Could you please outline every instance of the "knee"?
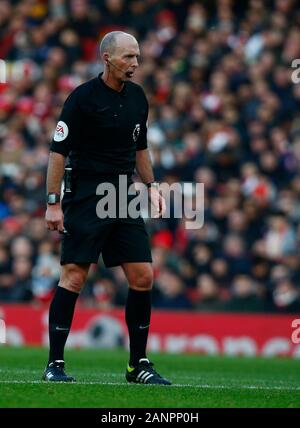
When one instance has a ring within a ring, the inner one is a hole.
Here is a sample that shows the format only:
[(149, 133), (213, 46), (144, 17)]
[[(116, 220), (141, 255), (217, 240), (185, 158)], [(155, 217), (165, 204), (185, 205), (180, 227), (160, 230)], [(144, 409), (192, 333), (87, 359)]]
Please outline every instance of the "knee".
[(68, 267), (63, 274), (61, 280), (61, 285), (65, 288), (66, 288), (70, 291), (77, 293), (81, 293), (80, 292), (84, 285), (86, 278), (86, 273), (83, 271), (75, 267)]
[(147, 270), (137, 273), (133, 276), (130, 282), (130, 287), (136, 290), (143, 291), (151, 290), (153, 282), (153, 273), (151, 269)]

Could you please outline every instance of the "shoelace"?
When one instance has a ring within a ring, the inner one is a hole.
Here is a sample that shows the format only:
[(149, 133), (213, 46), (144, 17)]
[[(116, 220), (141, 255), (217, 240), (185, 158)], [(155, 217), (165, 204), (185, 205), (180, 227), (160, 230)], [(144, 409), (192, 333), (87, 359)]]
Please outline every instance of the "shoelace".
[(163, 378), (158, 374), (160, 373), (157, 373), (153, 366), (155, 365), (151, 362), (147, 363), (148, 362), (143, 362), (140, 364), (140, 368), (147, 371), (152, 374), (160, 378)]
[(52, 368), (56, 370), (61, 373), (64, 371), (65, 365), (62, 363), (53, 363), (53, 365), (50, 365), (49, 368)]

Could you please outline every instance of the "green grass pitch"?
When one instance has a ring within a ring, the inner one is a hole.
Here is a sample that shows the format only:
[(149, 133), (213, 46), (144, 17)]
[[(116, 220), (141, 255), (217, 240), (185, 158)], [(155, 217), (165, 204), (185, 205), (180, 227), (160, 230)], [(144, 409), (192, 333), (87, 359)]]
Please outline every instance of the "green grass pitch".
[(66, 371), (77, 379), (77, 384), (55, 384), (42, 382), (41, 378), (48, 350), (39, 348), (17, 348), (0, 346), (0, 408), (29, 407), (45, 408), (52, 407), (61, 407), (82, 408), (87, 407), (106, 408), (190, 408), (221, 407), (225, 408), (240, 407), (282, 407), (300, 407), (300, 361), (283, 358), (257, 358), (163, 354), (149, 354), (150, 359), (155, 363), (155, 368), (173, 382), (171, 387), (145, 385), (127, 384), (124, 375), (128, 354), (122, 350), (67, 350), (65, 356), (67, 364)]

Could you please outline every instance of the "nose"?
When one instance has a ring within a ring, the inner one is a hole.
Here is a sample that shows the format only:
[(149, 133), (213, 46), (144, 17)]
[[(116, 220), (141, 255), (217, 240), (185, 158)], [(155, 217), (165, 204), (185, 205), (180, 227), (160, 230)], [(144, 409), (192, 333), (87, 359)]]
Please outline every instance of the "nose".
[(139, 66), (138, 60), (137, 57), (134, 57), (133, 63), (132, 66), (136, 68)]

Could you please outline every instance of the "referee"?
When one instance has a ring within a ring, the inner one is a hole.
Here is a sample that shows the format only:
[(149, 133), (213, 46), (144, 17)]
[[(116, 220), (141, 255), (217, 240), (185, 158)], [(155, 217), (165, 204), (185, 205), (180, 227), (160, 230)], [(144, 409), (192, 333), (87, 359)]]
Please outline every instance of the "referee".
[[(51, 144), (47, 176), (47, 207), (45, 221), (49, 230), (58, 230), (62, 235), (61, 263), (62, 267), (60, 281), (49, 309), (49, 337), (50, 343), (49, 360), (43, 376), (44, 381), (71, 382), (76, 380), (64, 372), (64, 348), (71, 326), (75, 305), (79, 294), (86, 280), (91, 263), (97, 263), (101, 252), (106, 267), (121, 265), (129, 285), (125, 314), (130, 343), (130, 355), (126, 373), (127, 381), (136, 383), (170, 385), (169, 381), (158, 374), (145, 354), (151, 313), (152, 262), (149, 238), (142, 218), (108, 218), (102, 219), (97, 216), (96, 207), (99, 197), (95, 194), (99, 183), (109, 182), (118, 186), (119, 175), (126, 175), (130, 186), (135, 167), (141, 179), (148, 187), (149, 197), (159, 216), (165, 211), (165, 202), (156, 188), (147, 146), (147, 131), (148, 103), (141, 87), (131, 81), (138, 66), (139, 48), (137, 41), (132, 35), (117, 30), (105, 35), (100, 45), (100, 52), (104, 65), (104, 71), (97, 77), (77, 87), (65, 101)], [(65, 184), (64, 195), (61, 202), (60, 191), (63, 178)], [(69, 162), (65, 168), (66, 157)]]

